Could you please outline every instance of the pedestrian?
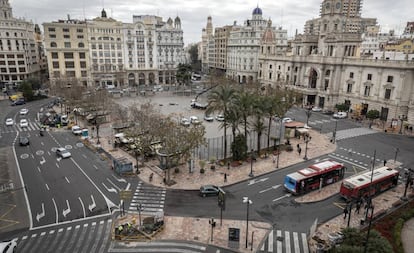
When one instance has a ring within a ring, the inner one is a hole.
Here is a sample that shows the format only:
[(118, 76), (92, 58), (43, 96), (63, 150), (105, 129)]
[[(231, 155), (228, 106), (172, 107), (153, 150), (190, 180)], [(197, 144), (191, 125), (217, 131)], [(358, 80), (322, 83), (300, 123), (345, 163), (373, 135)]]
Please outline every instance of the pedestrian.
[(387, 160), (385, 158), (383, 162), (384, 164), (384, 166), (386, 166)]
[(300, 144), (298, 142), (297, 147), (298, 150), (300, 148)]
[(348, 206), (346, 206), (343, 211), (344, 215), (344, 221), (346, 219), (348, 212)]
[(272, 156), (273, 163), (277, 162), (276, 161), (276, 157), (277, 156), (273, 155)]
[(358, 215), (360, 212), (361, 202), (359, 199), (356, 204), (356, 209), (355, 211)]
[(300, 156), (301, 154), (301, 148), (299, 146), (298, 152)]
[(224, 182), (227, 182), (227, 173), (224, 173)]

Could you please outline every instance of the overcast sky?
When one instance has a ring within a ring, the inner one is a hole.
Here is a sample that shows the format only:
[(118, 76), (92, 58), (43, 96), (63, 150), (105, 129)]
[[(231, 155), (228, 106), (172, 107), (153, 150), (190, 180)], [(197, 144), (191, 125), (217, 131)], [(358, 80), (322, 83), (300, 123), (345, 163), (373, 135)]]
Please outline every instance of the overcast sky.
[[(201, 41), (201, 31), (206, 25), (208, 15), (212, 16), (213, 27), (231, 25), (235, 21), (241, 25), (246, 19), (250, 19), (253, 10), (258, 4), (263, 12), (263, 18), (272, 20), (274, 26), (281, 26), (288, 30), (288, 36), (294, 36), (296, 28), (301, 34), (306, 20), (318, 17), (322, 0), (259, 0), (253, 1), (241, 0), (114, 0), (9, 0), (15, 17), (23, 17), (36, 23), (41, 24), (45, 22), (57, 21), (59, 19), (66, 19), (69, 14), (72, 19), (89, 19), (99, 16), (103, 7), (107, 11), (107, 15), (123, 22), (132, 22), (132, 15), (158, 15), (165, 21), (170, 17), (174, 19), (177, 15), (181, 18), (185, 44)], [(414, 21), (414, 0), (363, 0), (362, 17), (376, 18), (384, 33), (393, 28), (399, 35), (407, 21)]]

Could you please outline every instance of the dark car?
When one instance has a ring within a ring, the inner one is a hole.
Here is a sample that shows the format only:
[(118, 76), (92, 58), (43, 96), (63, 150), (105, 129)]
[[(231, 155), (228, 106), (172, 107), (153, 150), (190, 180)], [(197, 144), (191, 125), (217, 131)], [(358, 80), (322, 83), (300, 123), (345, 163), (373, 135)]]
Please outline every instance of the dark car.
[(200, 187), (200, 196), (204, 197), (209, 196), (217, 196), (220, 190), (220, 187), (213, 185), (205, 185)]
[(12, 103), (12, 106), (21, 105), (25, 104), (25, 100), (23, 99), (19, 99), (15, 101)]
[(30, 144), (29, 138), (24, 136), (20, 136), (19, 141), (20, 146), (26, 146)]

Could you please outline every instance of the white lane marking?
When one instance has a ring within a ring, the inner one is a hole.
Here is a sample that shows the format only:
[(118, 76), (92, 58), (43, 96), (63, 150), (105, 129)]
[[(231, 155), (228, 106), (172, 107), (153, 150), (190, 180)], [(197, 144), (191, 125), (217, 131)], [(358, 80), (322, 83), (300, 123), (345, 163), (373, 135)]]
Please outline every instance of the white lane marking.
[(351, 162), (347, 160), (342, 159), (336, 156), (334, 156), (330, 154), (327, 156), (329, 156), (338, 160), (342, 160), (341, 161), (349, 163), (360, 168), (365, 169), (367, 169), (355, 163)]
[(276, 189), (280, 187), (282, 185), (278, 184), (280, 185), (276, 185), (269, 188), (263, 190), (258, 193), (263, 193), (273, 189)]
[(272, 199), (273, 202), (286, 198), (291, 196), (291, 194), (289, 193), (287, 194), (286, 194), (280, 197), (273, 200)]
[(59, 163), (56, 163), (56, 167), (59, 168), (60, 168), (58, 164)]
[(108, 188), (102, 181), (102, 185), (106, 188), (107, 191), (117, 193), (117, 190), (113, 188)]
[(273, 252), (273, 247), (274, 239), (273, 234), (274, 236), (274, 230), (273, 230), (269, 233), (268, 244), (268, 252)]
[(122, 182), (126, 183), (126, 180), (123, 178), (118, 178), (114, 175), (112, 175), (118, 182)]
[(39, 222), (41, 218), (43, 218), (45, 216), (44, 203), (41, 204), (42, 210), (42, 212), (41, 213), (37, 213), (36, 218), (37, 221)]
[(86, 159), (88, 159), (88, 157), (84, 154), (81, 155)]
[(41, 172), (41, 170), (38, 166), (37, 168), (39, 172), (40, 174)]
[(56, 222), (54, 223), (58, 224), (58, 211), (56, 203), (54, 199), (55, 198), (52, 198), (52, 202), (53, 202), (55, 208)]
[(65, 218), (66, 218), (67, 214), (69, 214), (71, 211), (69, 203), (68, 199), (67, 201), (66, 199), (67, 209), (64, 209), (62, 213)]
[(48, 190), (50, 190), (48, 185), (46, 183), (45, 186), (47, 189)]
[(107, 181), (111, 184), (119, 191), (122, 190), (108, 178), (107, 177)]
[(83, 203), (81, 198), (79, 196), (78, 198), (81, 204), (83, 212), (84, 218), (86, 217), (86, 213), (84, 205), (84, 203)]
[(277, 241), (276, 239), (277, 251), (275, 252), (283, 252), (282, 249), (282, 241), (278, 239), (281, 238), (282, 234), (282, 231), (281, 230), (277, 230)]
[(91, 213), (92, 211), (96, 206), (96, 205), (93, 195), (91, 195), (92, 203), (93, 204), (88, 205), (88, 208)]
[(96, 169), (94, 170), (98, 170), (98, 167), (95, 165), (92, 166)]
[(248, 185), (252, 185), (258, 183), (263, 182), (269, 179), (270, 178), (264, 178), (260, 179), (254, 179), (249, 181), (248, 184)]
[(65, 178), (67, 182), (67, 183), (71, 184), (70, 183), (69, 179), (65, 176)]
[(42, 160), (40, 161), (40, 165), (43, 165), (46, 161), (44, 157), (42, 155)]

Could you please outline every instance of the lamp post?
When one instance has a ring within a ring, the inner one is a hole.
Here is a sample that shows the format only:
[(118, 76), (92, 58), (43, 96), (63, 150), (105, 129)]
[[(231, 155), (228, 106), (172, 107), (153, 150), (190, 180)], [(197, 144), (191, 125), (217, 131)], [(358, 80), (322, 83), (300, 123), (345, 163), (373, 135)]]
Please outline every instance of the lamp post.
[(99, 129), (99, 124), (97, 118), (97, 116), (95, 116), (94, 123), (96, 128), (97, 136), (97, 144), (100, 144)]
[(277, 154), (277, 161), (276, 168), (279, 168), (279, 164), (280, 148), (282, 136), (282, 132), (283, 122), (282, 118), (279, 119), (280, 122), (279, 137), (278, 151)]
[(248, 232), (249, 216), (249, 204), (250, 206), (253, 202), (248, 198), (250, 197), (243, 197), (243, 203), (246, 203), (247, 208), (246, 217), (246, 236), (245, 247), (247, 250), (248, 246)]
[(332, 143), (335, 143), (336, 142), (336, 138), (337, 126), (338, 121), (339, 120), (335, 119), (335, 126), (332, 137)]
[(367, 234), (365, 243), (364, 252), (365, 253), (367, 252), (369, 236), (370, 234), (371, 227), (373, 216), (374, 210), (374, 206), (372, 205), (372, 201), (371, 203), (370, 201), (369, 206), (367, 209), (367, 214), (369, 209), (371, 212), (369, 224)]
[(409, 199), (406, 196), (408, 187), (412, 180), (413, 180), (412, 178), (412, 174), (413, 170), (410, 168), (409, 167), (408, 172), (405, 172), (406, 176), (406, 182), (404, 191), (404, 195), (400, 198), (403, 200), (406, 201)]
[(254, 150), (252, 148), (251, 151), (251, 158), (250, 156), (251, 160), (251, 165), (249, 177), (254, 177), (253, 172), (253, 165), (254, 153), (253, 155)]
[(305, 136), (304, 134), (305, 142), (305, 155), (303, 159), (306, 160), (308, 160), (307, 153), (308, 148), (308, 144), (310, 140), (310, 137), (307, 133)]
[(308, 106), (305, 112), (307, 117), (306, 126), (308, 126), (309, 119), (312, 113), (311, 108), (312, 107)]
[(216, 221), (215, 223), (214, 218), (211, 218), (209, 221), (210, 226), (211, 224), (211, 242), (213, 242), (213, 230), (216, 224)]
[(395, 151), (394, 162), (396, 162), (398, 151), (399, 153), (399, 148), (395, 148)]

